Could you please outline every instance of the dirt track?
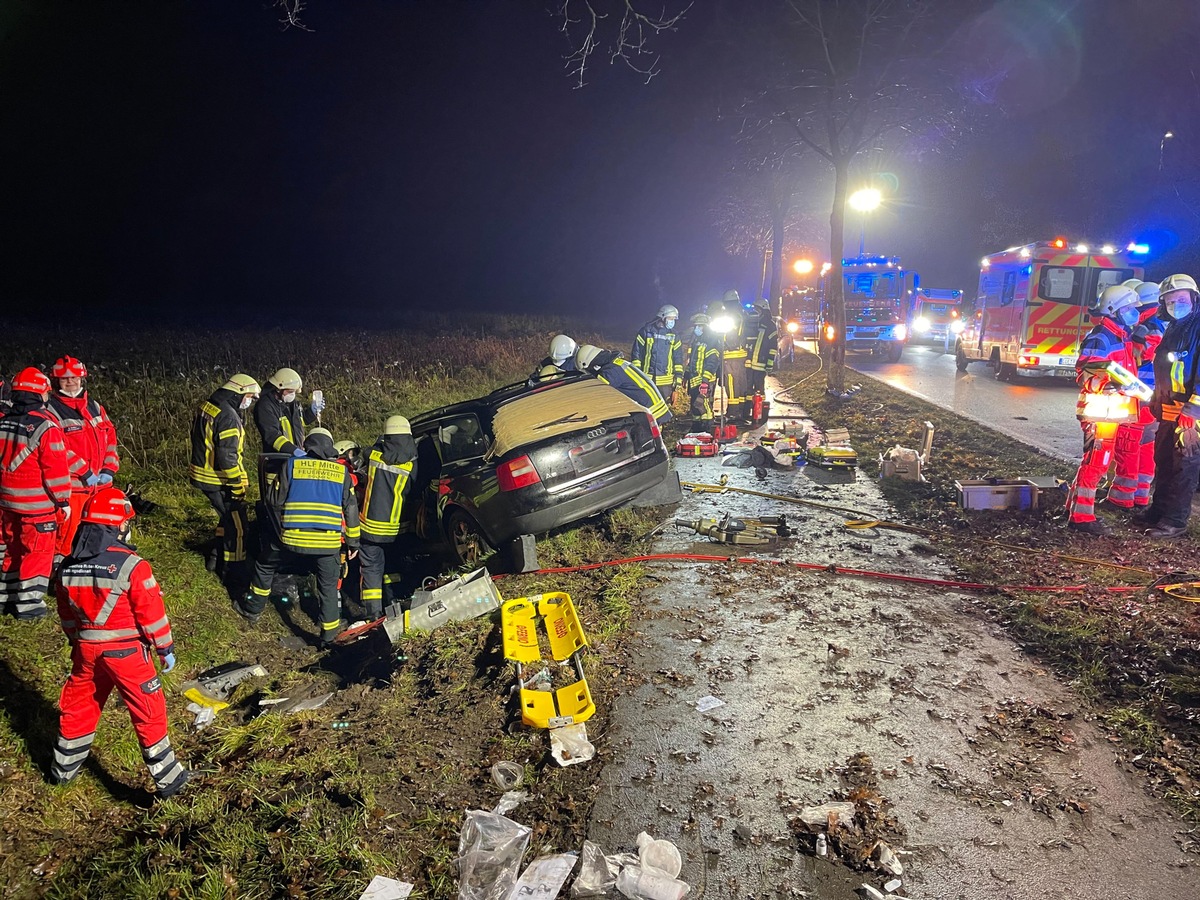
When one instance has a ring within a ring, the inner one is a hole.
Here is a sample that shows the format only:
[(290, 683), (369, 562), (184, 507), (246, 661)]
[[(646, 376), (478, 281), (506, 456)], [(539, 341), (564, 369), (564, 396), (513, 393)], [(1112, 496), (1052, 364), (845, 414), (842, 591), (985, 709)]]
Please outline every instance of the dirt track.
[[(848, 898), (863, 881), (881, 888), (887, 877), (799, 851), (813, 840), (788, 826), (801, 807), (844, 796), (838, 773), (856, 753), (868, 753), (898, 826), (893, 832), (905, 869), (900, 895), (918, 898), (1046, 898), (1188, 898), (1200, 895), (1200, 858), (1181, 849), (1195, 840), (1167, 805), (1148, 796), (1121, 749), (1089, 721), (1072, 690), (973, 610), (971, 596), (941, 588), (773, 568), (664, 562), (650, 570), (660, 580), (646, 591), (648, 611), (633, 663), (647, 679), (617, 703), (608, 733), (595, 736), (605, 762), (589, 835), (608, 852), (630, 844), (642, 829), (677, 842), (686, 857), (681, 877), (693, 886), (693, 896), (718, 898), (782, 896)], [(727, 511), (748, 515), (786, 514), (802, 534), (766, 556), (933, 577), (953, 577), (914, 537), (897, 531), (846, 532), (838, 515), (744, 495), (687, 494), (676, 515), (692, 519)], [(887, 515), (876, 485), (860, 474), (776, 470), (759, 480), (752, 469), (723, 468), (717, 460), (680, 460), (682, 480), (711, 483), (728, 473), (731, 484)], [(669, 528), (655, 550), (745, 555), (740, 548), (697, 542), (693, 532)], [(693, 707), (708, 694), (726, 703), (704, 714)]]

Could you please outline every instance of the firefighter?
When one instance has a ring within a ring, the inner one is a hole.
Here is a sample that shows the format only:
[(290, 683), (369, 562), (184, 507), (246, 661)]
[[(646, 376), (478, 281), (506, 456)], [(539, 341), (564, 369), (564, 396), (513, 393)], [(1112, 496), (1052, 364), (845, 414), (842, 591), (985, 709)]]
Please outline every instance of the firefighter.
[(675, 332), (679, 309), (672, 305), (664, 304), (657, 310), (656, 317), (644, 325), (635, 336), (629, 360), (646, 374), (664, 396), (672, 394), (675, 388), (683, 379), (683, 355), (681, 343)]
[(280, 537), (269, 544), (255, 564), (251, 588), (242, 601), (234, 600), (234, 609), (252, 624), (259, 619), (269, 599), (275, 573), (287, 555), (312, 562), (315, 566), (320, 607), (320, 647), (328, 648), (342, 629), (338, 584), (342, 574), (341, 554), (344, 545), (349, 559), (356, 557), (360, 536), (359, 509), (350, 472), (338, 461), (332, 437), (328, 430), (317, 426), (305, 438), (303, 457), (294, 457), (286, 462), (274, 486), (275, 505), (280, 515)]
[(243, 578), (246, 560), (247, 504), (248, 477), (244, 462), (244, 426), (241, 415), (260, 397), (260, 385), (248, 375), (239, 373), (233, 376), (200, 405), (194, 417), (191, 432), (190, 483), (203, 493), (218, 516), (215, 539), (207, 554), (206, 565), (209, 571), (218, 571), (224, 579), (234, 574)]
[(685, 383), (690, 399), (690, 411), (696, 425), (703, 428), (711, 425), (713, 418), (712, 397), (720, 363), (720, 351), (717, 338), (709, 332), (710, 317), (702, 312), (691, 317), (692, 339), (689, 343), (688, 363), (685, 374)]
[(260, 436), (263, 452), (289, 453), (298, 458), (304, 457), (305, 426), (316, 425), (325, 406), (323, 398), (314, 397), (307, 408), (302, 408), (297, 396), (303, 385), (301, 377), (294, 369), (284, 367), (276, 371), (268, 381), (268, 390), (255, 407), (254, 420)]
[(540, 382), (550, 380), (564, 373), (576, 371), (575, 358), (577, 343), (570, 337), (560, 333), (552, 339), (549, 346), (549, 355), (542, 360), (528, 379), (528, 384), (533, 387)]
[(173, 670), (176, 662), (171, 628), (159, 586), (149, 565), (125, 543), (134, 511), (125, 494), (112, 486), (99, 489), (86, 504), (73, 550), (64, 563), (56, 590), (61, 625), (71, 645), (72, 671), (60, 695), (60, 724), (51, 775), (57, 784), (72, 782), (89, 755), (104, 704), (115, 687), (128, 712), (160, 800), (173, 796), (187, 783), (190, 773), (175, 757), (169, 737), (166, 704), (151, 650), (159, 657), (163, 673)]
[(1151, 407), (1159, 423), (1155, 441), (1155, 478), (1152, 502), (1141, 521), (1154, 526), (1148, 535), (1153, 538), (1174, 539), (1186, 533), (1192, 499), (1200, 472), (1200, 432), (1196, 429), (1200, 414), (1200, 387), (1197, 383), (1197, 373), (1200, 362), (1200, 315), (1195, 314), (1200, 292), (1194, 279), (1186, 274), (1174, 274), (1160, 283), (1160, 301), (1168, 324), (1153, 359), (1155, 386)]
[[(1160, 315), (1159, 284), (1151, 282), (1145, 282), (1135, 288), (1139, 297), (1139, 322), (1131, 336), (1134, 346), (1135, 357), (1139, 360), (1138, 378), (1153, 389), (1155, 383), (1154, 372), (1154, 358), (1163, 336), (1165, 324)], [(1148, 509), (1151, 487), (1154, 477), (1154, 446), (1158, 425), (1149, 403), (1139, 403), (1139, 423), (1142, 429), (1139, 439), (1137, 485), (1134, 497), (1134, 506), (1143, 512)]]
[(351, 474), (354, 485), (356, 496), (360, 503), (360, 509), (365, 486), (366, 472), (366, 463), (361, 447), (357, 442), (350, 440), (343, 440), (335, 443), (335, 449), (338, 461), (342, 463)]
[(757, 317), (757, 326), (753, 335), (747, 337), (747, 346), (748, 354), (745, 364), (748, 374), (748, 383), (747, 394), (752, 397), (755, 393), (765, 398), (765, 381), (767, 373), (773, 371), (776, 365), (778, 352), (779, 336), (777, 325), (766, 300), (759, 300), (754, 307)]
[[(1093, 317), (1097, 322), (1081, 342), (1076, 367), (1081, 391), (1077, 407), (1084, 434), (1084, 455), (1070, 491), (1067, 504), (1070, 511), (1069, 528), (1091, 535), (1111, 534), (1109, 527), (1095, 516), (1095, 495), (1098, 484), (1109, 468), (1118, 431), (1105, 422), (1103, 427), (1085, 415), (1089, 395), (1115, 393), (1119, 387), (1103, 369), (1106, 364), (1116, 362), (1132, 373), (1138, 366), (1132, 354), (1129, 336), (1138, 319), (1138, 294), (1124, 285), (1113, 285), (1103, 290)], [(1136, 485), (1136, 457), (1132, 469), (1122, 470), (1121, 477), (1127, 480), (1131, 470), (1133, 475), (1129, 494)]]
[(393, 553), (400, 532), (404, 501), (411, 489), (416, 453), (416, 448), (408, 418), (394, 414), (385, 421), (383, 434), (368, 452), (366, 490), (360, 513), (361, 539), (360, 555), (361, 595), (367, 618), (373, 620), (379, 618), (383, 611), (383, 590), (385, 575), (394, 574), (397, 561)]
[(672, 416), (670, 409), (655, 385), (640, 369), (617, 354), (594, 346), (585, 344), (579, 347), (576, 356), (576, 364), (579, 370), (597, 377), (648, 410), (660, 425), (668, 423)]
[(736, 290), (728, 290), (720, 302), (710, 306), (708, 313), (713, 326), (721, 319), (724, 327), (716, 329), (721, 342), (721, 356), (720, 382), (724, 395), (725, 417), (734, 420), (745, 419), (750, 395), (748, 390), (749, 386), (748, 352), (743, 344), (744, 321), (740, 296)]
[(0, 607), (19, 619), (34, 620), (49, 614), (45, 601), (53, 569), (58, 523), (70, 520), (71, 481), (64, 435), (54, 415), (45, 406), (52, 385), (45, 374), (32, 366), (21, 371), (12, 383), (12, 406), (0, 421), (0, 545), (6, 549), (0, 568)]
[(79, 359), (65, 355), (55, 362), (51, 375), (57, 386), (50, 399), (48, 408), (56, 417), (64, 434), (71, 480), (71, 516), (59, 525), (55, 558), (57, 564), (68, 554), (85, 502), (101, 487), (111, 484), (119, 468), (116, 431), (103, 406), (89, 396), (83, 381), (88, 375), (86, 367)]

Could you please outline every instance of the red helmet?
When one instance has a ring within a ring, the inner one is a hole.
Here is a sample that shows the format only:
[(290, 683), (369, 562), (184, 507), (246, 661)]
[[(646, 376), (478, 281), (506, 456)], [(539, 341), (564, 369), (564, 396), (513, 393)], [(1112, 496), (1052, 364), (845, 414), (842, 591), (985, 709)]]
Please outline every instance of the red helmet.
[(85, 507), (81, 518), (83, 522), (119, 527), (134, 517), (135, 511), (124, 493), (115, 487), (109, 487), (100, 490), (92, 497)]
[(52, 376), (57, 379), (71, 377), (86, 378), (88, 373), (85, 365), (79, 359), (69, 356), (63, 356), (57, 360), (52, 369)]
[(51, 388), (51, 384), (47, 376), (40, 370), (35, 367), (27, 367), (18, 374), (12, 384), (12, 391), (26, 391), (39, 394), (47, 393)]

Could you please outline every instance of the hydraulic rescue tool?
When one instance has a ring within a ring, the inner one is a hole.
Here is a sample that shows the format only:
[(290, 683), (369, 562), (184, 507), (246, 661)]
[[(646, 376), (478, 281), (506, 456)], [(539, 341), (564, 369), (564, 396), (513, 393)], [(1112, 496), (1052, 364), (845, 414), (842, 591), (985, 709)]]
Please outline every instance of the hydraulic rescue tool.
[(680, 527), (690, 528), (711, 540), (723, 543), (743, 545), (777, 545), (781, 538), (791, 537), (792, 533), (784, 516), (750, 517), (735, 517), (728, 513), (720, 518), (704, 518), (696, 520), (676, 518), (674, 524)]

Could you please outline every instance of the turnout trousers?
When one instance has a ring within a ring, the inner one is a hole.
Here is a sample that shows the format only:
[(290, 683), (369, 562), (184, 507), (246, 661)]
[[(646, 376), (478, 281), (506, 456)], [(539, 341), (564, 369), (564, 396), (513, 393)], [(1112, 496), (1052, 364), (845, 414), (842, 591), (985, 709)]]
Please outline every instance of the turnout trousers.
[(1178, 442), (1175, 422), (1165, 421), (1159, 423), (1154, 445), (1155, 481), (1152, 501), (1146, 518), (1150, 523), (1180, 527), (1187, 525), (1200, 471), (1200, 453), (1188, 459), (1184, 456)]
[(147, 766), (160, 792), (172, 793), (181, 779), (186, 780), (187, 772), (175, 757), (168, 737), (166, 704), (150, 648), (139, 640), (117, 642), (78, 641), (72, 647), (72, 671), (60, 695), (60, 722), (52, 772), (55, 782), (64, 783), (73, 779), (89, 755), (103, 708), (114, 687), (127, 708)]
[(53, 569), (57, 527), (55, 515), (24, 516), (9, 510), (0, 510), (0, 545), (5, 546), (5, 553), (0, 568), (0, 605), (18, 618), (39, 618), (49, 613), (45, 601)]
[(1155, 475), (1155, 440), (1159, 425), (1147, 407), (1142, 407), (1142, 432), (1139, 446), (1137, 487), (1134, 500), (1135, 506), (1144, 508), (1149, 505), (1151, 488)]
[(221, 571), (227, 571), (230, 564), (246, 562), (246, 536), (248, 524), (247, 506), (244, 499), (234, 497), (231, 488), (210, 488), (206, 487), (201, 489), (219, 518), (215, 533), (217, 542), (221, 549)]
[(1100, 438), (1096, 432), (1096, 424), (1089, 422), (1081, 422), (1084, 436), (1084, 454), (1068, 497), (1068, 504), (1071, 522), (1090, 522), (1096, 519), (1094, 508), (1096, 490), (1100, 481), (1108, 470), (1113, 458), (1115, 438)]
[(246, 612), (256, 616), (264, 610), (269, 600), (276, 572), (286, 556), (291, 561), (303, 561), (311, 563), (315, 568), (318, 598), (320, 603), (319, 622), (322, 640), (331, 639), (338, 633), (341, 619), (341, 606), (338, 588), (342, 573), (341, 549), (319, 554), (304, 554), (294, 553), (273, 541), (256, 561), (251, 582), (251, 596), (245, 607)]
[(1113, 447), (1114, 467), (1114, 477), (1107, 496), (1108, 502), (1115, 506), (1130, 509), (1135, 506), (1139, 480), (1140, 458), (1144, 426), (1141, 422), (1119, 425)]

